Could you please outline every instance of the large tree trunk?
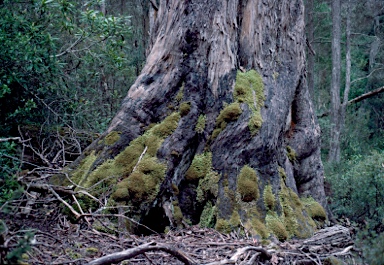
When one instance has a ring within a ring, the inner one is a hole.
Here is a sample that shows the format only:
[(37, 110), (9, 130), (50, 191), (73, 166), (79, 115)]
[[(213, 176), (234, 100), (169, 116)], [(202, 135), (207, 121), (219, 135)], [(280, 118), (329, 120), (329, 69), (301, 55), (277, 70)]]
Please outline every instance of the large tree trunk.
[[(157, 231), (163, 231), (166, 226), (176, 226), (186, 222), (208, 226), (216, 224), (216, 228), (222, 231), (229, 231), (242, 225), (254, 233), (266, 237), (270, 231), (283, 239), (291, 235), (309, 236), (315, 225), (311, 217), (322, 220), (326, 217), (322, 206), (326, 205), (323, 184), (323, 169), (320, 157), (320, 133), (306, 84), (305, 59), (304, 12), (302, 0), (262, 1), (257, 0), (237, 1), (168, 0), (160, 2), (152, 30), (152, 45), (145, 66), (106, 132), (85, 151), (83, 156), (72, 165), (72, 178), (82, 186), (88, 187), (95, 184), (113, 186), (111, 198), (118, 204), (130, 206), (129, 216)], [(312, 196), (319, 204), (307, 197), (300, 202), (297, 194), (303, 197)]]

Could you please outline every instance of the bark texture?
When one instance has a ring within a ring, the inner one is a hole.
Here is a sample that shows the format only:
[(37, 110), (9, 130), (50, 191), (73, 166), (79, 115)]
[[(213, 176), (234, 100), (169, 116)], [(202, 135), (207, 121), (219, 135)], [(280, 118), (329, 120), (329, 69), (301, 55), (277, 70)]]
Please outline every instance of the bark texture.
[[(285, 225), (291, 218), (295, 228), (285, 227), (289, 235), (297, 234), (297, 227), (301, 225), (310, 232), (314, 226), (311, 217), (325, 218), (321, 207), (326, 205), (323, 184), (323, 169), (320, 157), (320, 130), (316, 120), (306, 83), (305, 60), (304, 6), (302, 0), (263, 1), (259, 0), (237, 1), (170, 0), (161, 1), (154, 15), (150, 51), (144, 69), (130, 90), (121, 107), (105, 133), (87, 149), (83, 156), (71, 166), (73, 178), (84, 186), (91, 186), (102, 178), (95, 173), (105, 168), (103, 176), (121, 192), (114, 197), (116, 202), (131, 206), (130, 215), (155, 230), (163, 231), (165, 226), (176, 226), (188, 221), (194, 224), (214, 225), (223, 232), (243, 225), (263, 236), (269, 231), (278, 234), (276, 226)], [(123, 153), (139, 145), (135, 159), (126, 161), (136, 166), (122, 170)], [(134, 187), (134, 176), (144, 185), (153, 187), (150, 192)], [(311, 196), (319, 203), (299, 201), (297, 194), (303, 197)], [(162, 173), (152, 186), (148, 184), (155, 171)], [(268, 224), (266, 231), (258, 231), (258, 221)], [(159, 139), (158, 148), (153, 152), (150, 144)], [(320, 206), (321, 210), (315, 211), (313, 205)], [(303, 218), (294, 219), (298, 212)], [(293, 200), (299, 208), (294, 209)]]

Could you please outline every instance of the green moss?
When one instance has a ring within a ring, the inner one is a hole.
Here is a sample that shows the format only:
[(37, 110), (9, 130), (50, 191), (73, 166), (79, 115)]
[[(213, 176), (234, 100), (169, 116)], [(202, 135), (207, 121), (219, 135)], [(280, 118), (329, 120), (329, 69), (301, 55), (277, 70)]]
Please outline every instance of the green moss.
[(72, 176), (73, 181), (77, 183), (81, 183), (87, 176), (91, 168), (91, 167), (96, 160), (97, 158), (94, 151), (93, 151), (81, 161), (80, 164), (76, 170), (71, 174)]
[(216, 120), (216, 127), (223, 129), (226, 127), (227, 122), (233, 121), (237, 120), (242, 111), (238, 102), (234, 102), (226, 106), (220, 113)]
[(174, 105), (170, 103), (170, 104), (167, 105), (168, 109), (172, 111), (174, 110)]
[(176, 101), (179, 102), (183, 99), (184, 95), (184, 83), (183, 83), (178, 93), (175, 98)]
[(175, 129), (177, 128), (179, 120), (180, 120), (180, 114), (178, 113), (174, 113), (164, 119), (164, 121), (159, 124), (158, 124), (151, 129), (152, 133), (157, 136), (161, 138), (164, 138), (172, 134)]
[(173, 183), (172, 183), (171, 187), (172, 187), (173, 194), (177, 196), (178, 194), (179, 196), (179, 189), (177, 185)]
[(333, 256), (331, 256), (327, 257), (323, 262), (323, 265), (344, 265), (345, 263), (339, 259)]
[(195, 156), (189, 168), (186, 173), (186, 179), (190, 181), (195, 180), (197, 180), (206, 176), (210, 171), (212, 167), (212, 153), (210, 152), (204, 152), (204, 153), (196, 155)]
[(137, 163), (140, 156), (143, 152), (145, 148), (144, 144), (143, 143), (143, 137), (139, 137), (130, 143), (130, 145), (124, 149), (121, 153), (116, 156), (114, 160), (114, 166), (121, 169), (126, 175), (129, 175), (132, 171), (134, 167)]
[(199, 224), (202, 228), (203, 227), (213, 228), (215, 224), (216, 214), (217, 216), (217, 210), (216, 206), (213, 206), (211, 202), (208, 202), (204, 207), (204, 208), (201, 214)]
[(250, 109), (252, 113), (250, 120), (248, 125), (252, 135), (256, 134), (260, 128), (263, 122), (260, 111), (264, 104), (265, 99), (264, 90), (264, 86), (262, 78), (255, 70), (251, 70), (244, 73), (240, 71), (237, 72), (235, 88), (234, 93), (234, 98), (240, 103), (246, 103)]
[(199, 133), (203, 133), (205, 129), (206, 121), (206, 116), (204, 115), (200, 115), (197, 122), (195, 129), (196, 132)]
[(197, 189), (197, 202), (201, 202), (205, 201), (208, 196), (211, 195), (216, 198), (218, 194), (218, 187), (219, 189), (218, 183), (220, 178), (219, 174), (214, 171), (211, 168), (209, 173), (204, 177), (200, 179), (199, 178), (199, 183)]
[(108, 160), (99, 166), (93, 171), (90, 174), (84, 181), (80, 183), (80, 185), (86, 187), (90, 187), (95, 184), (103, 180), (105, 184), (114, 184), (114, 179), (121, 175), (123, 173), (122, 168), (118, 167), (116, 167), (113, 160)]
[(72, 249), (68, 248), (69, 249), (65, 249), (65, 252), (67, 256), (74, 260), (77, 259), (83, 258), (82, 257), (82, 255), (80, 253), (76, 252), (75, 253)]
[(313, 233), (316, 225), (310, 216), (306, 214), (304, 206), (297, 194), (292, 190), (286, 186), (282, 178), (281, 179), (281, 189), (279, 195), (280, 204), (282, 207), (282, 214), (281, 219), (284, 224), (289, 235), (289, 237), (294, 236), (301, 238), (306, 238), (311, 237)]
[[(164, 178), (166, 170), (166, 165), (159, 162), (156, 157), (157, 152), (165, 138), (171, 134), (177, 127), (180, 116), (178, 113), (173, 113), (162, 122), (153, 126), (142, 135), (135, 139), (121, 152), (113, 159), (106, 160), (89, 174), (87, 174), (97, 157), (92, 153), (84, 159), (79, 168), (73, 173), (72, 178), (77, 181), (81, 186), (90, 187), (98, 183), (104, 183), (104, 186), (113, 186), (119, 178), (121, 181), (116, 185), (116, 189), (112, 194), (112, 198), (118, 201), (147, 202), (153, 200), (156, 196), (161, 182)], [(112, 139), (112, 135), (116, 136), (116, 133), (110, 135)], [(135, 172), (132, 171), (135, 167)], [(139, 163), (139, 156), (141, 159)]]
[(178, 226), (182, 224), (183, 216), (181, 209), (179, 206), (177, 201), (173, 201), (172, 203), (173, 207), (173, 215), (175, 222)]
[[(125, 199), (131, 199), (134, 201), (152, 201), (156, 196), (158, 192), (159, 186), (165, 175), (166, 167), (164, 164), (158, 162), (155, 157), (145, 157), (138, 165), (137, 170), (130, 174), (126, 181), (125, 180), (121, 182), (121, 186), (125, 184), (128, 191), (128, 196), (130, 196)], [(124, 194), (121, 190), (120, 185), (117, 185), (118, 189), (115, 191)], [(116, 197), (117, 195), (113, 194), (113, 196), (116, 200), (119, 199), (123, 199), (120, 197)]]
[(107, 145), (112, 145), (117, 142), (120, 138), (120, 136), (121, 132), (113, 131), (111, 131), (104, 139), (104, 143)]
[(263, 196), (265, 207), (269, 210), (273, 211), (275, 207), (276, 203), (275, 197), (272, 190), (272, 186), (270, 185), (266, 185), (263, 192)]
[(282, 205), (283, 211), (282, 215), (283, 217), (283, 221), (286, 229), (289, 235), (289, 237), (296, 235), (299, 228), (298, 221), (297, 221), (295, 213), (293, 209), (290, 205), (286, 204), (284, 205)]
[(145, 147), (143, 148), (147, 147), (147, 149), (146, 154), (148, 154), (150, 156), (156, 156), (158, 150), (163, 142), (163, 139), (155, 135), (151, 134), (147, 134), (145, 138), (144, 139), (142, 147), (141, 146), (140, 151), (143, 146)]
[(286, 178), (287, 176), (285, 171), (284, 168), (283, 168), (279, 166), (278, 169), (279, 176), (285, 181), (286, 181)]
[(234, 210), (230, 218), (229, 222), (232, 228), (234, 228), (239, 227), (241, 223), (240, 220), (240, 216), (237, 210)]
[(117, 183), (115, 192), (112, 194), (112, 198), (117, 201), (126, 200), (124, 199), (129, 198), (128, 185), (128, 178), (126, 178), (124, 179), (118, 183)]
[(254, 218), (251, 219), (251, 223), (253, 228), (256, 232), (258, 234), (263, 238), (265, 239), (269, 237), (270, 233), (269, 233), (267, 228), (263, 222), (259, 219), (254, 217)]
[(97, 248), (89, 247), (88, 249), (87, 247), (85, 251), (87, 256), (91, 256), (91, 257), (96, 255), (99, 251)]
[(217, 138), (217, 137), (222, 131), (222, 129), (221, 128), (217, 128), (213, 130), (211, 138), (213, 139)]
[(250, 119), (250, 120), (248, 124), (251, 134), (254, 135), (258, 132), (261, 127), (263, 122), (260, 112), (256, 112)]
[(295, 162), (297, 159), (297, 155), (295, 151), (291, 146), (288, 146), (286, 147), (288, 159), (292, 162)]
[(254, 236), (258, 235), (259, 236), (264, 239), (268, 238), (270, 234), (267, 228), (263, 222), (260, 213), (254, 208), (253, 208), (248, 211), (247, 212), (247, 220), (244, 226), (247, 230), (249, 232)]
[(286, 230), (284, 223), (274, 214), (268, 213), (266, 217), (266, 224), (267, 226), (271, 231), (280, 241), (284, 241), (288, 239), (288, 233)]
[(257, 200), (259, 197), (258, 179), (257, 176), (256, 171), (250, 167), (246, 165), (241, 170), (237, 179), (237, 190), (240, 194), (243, 201), (248, 202), (253, 200)]
[(304, 197), (306, 198), (301, 198), (301, 200), (310, 217), (311, 217), (316, 220), (322, 221), (326, 220), (326, 212), (322, 206), (316, 201), (311, 197)]
[(216, 230), (222, 233), (227, 234), (231, 232), (231, 226), (229, 222), (227, 220), (219, 218), (220, 219), (217, 219), (215, 227)]
[(238, 119), (238, 118), (242, 112), (240, 105), (237, 101), (226, 106), (220, 113), (216, 120), (216, 128), (213, 133), (212, 135), (212, 139), (215, 139), (221, 131), (223, 131), (226, 127), (228, 122), (234, 121)]
[(184, 102), (182, 103), (181, 103), (179, 107), (179, 111), (181, 116), (182, 117), (186, 116), (190, 111), (191, 107), (191, 103), (189, 102)]
[(144, 157), (140, 162), (137, 167), (137, 170), (147, 175), (151, 176), (159, 181), (163, 179), (165, 174), (166, 168), (167, 167), (163, 164), (158, 162), (157, 158), (155, 157), (144, 156)]

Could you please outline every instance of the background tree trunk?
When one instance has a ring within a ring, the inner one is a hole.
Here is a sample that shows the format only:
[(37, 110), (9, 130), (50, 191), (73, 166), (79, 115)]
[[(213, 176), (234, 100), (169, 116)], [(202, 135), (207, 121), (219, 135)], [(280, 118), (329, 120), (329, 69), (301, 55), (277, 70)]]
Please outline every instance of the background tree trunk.
[(307, 39), (307, 78), (308, 88), (311, 95), (311, 99), (313, 100), (315, 93), (315, 82), (314, 78), (315, 64), (315, 54), (313, 49), (314, 41), (314, 32), (315, 34), (314, 27), (314, 14), (313, 16), (314, 8), (314, 0), (307, 0), (306, 7), (305, 12), (306, 10), (306, 25), (307, 35), (306, 33)]
[[(132, 87), (106, 132), (85, 151), (83, 155), (72, 166), (72, 178), (82, 186), (90, 187), (97, 183), (107, 183), (106, 187), (115, 187), (108, 192), (116, 203), (130, 206), (128, 215), (157, 231), (163, 231), (165, 226), (176, 226), (186, 222), (210, 226), (216, 224), (217, 229), (227, 232), (243, 224), (251, 231), (264, 237), (270, 231), (283, 239), (291, 235), (308, 236), (315, 226), (311, 217), (324, 220), (325, 214), (321, 207), (313, 211), (313, 205), (320, 206), (310, 199), (300, 202), (297, 196), (311, 196), (324, 207), (326, 203), (323, 186), (323, 169), (320, 157), (320, 130), (315, 117), (306, 82), (305, 57), (304, 9), (302, 0), (262, 1), (255, 0), (241, 1), (206, 1), (196, 0), (186, 1), (170, 0), (161, 2), (153, 15), (155, 19), (151, 31), (150, 52), (142, 72)], [(269, 230), (262, 228), (265, 222)]]
[(330, 94), (331, 98), (330, 122), (331, 120), (330, 141), (330, 146), (328, 158), (329, 162), (336, 162), (340, 161), (340, 129), (341, 124), (340, 120), (341, 114), (340, 92), (341, 84), (340, 78), (341, 70), (341, 15), (341, 7), (340, 0), (333, 0), (332, 3), (332, 75), (331, 90)]

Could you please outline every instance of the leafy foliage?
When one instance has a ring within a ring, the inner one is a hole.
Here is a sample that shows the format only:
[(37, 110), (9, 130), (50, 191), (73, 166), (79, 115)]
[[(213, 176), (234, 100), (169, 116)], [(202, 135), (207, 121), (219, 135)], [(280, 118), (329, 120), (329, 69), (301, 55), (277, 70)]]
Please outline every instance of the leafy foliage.
[(103, 14), (99, 9), (98, 1), (48, 0), (37, 0), (26, 2), (18, 2), (6, 0), (0, 4), (0, 40), (2, 44), (0, 48), (0, 62), (2, 66), (0, 70), (0, 122), (5, 125), (0, 129), (0, 135), (15, 134), (17, 126), (26, 124), (69, 125), (76, 128), (100, 131), (104, 129), (112, 116), (119, 106), (120, 102), (136, 75), (136, 59), (131, 58), (132, 48), (126, 45), (126, 41), (132, 36), (129, 16), (112, 16)]
[(367, 222), (371, 227), (379, 230), (383, 229), (384, 211), (384, 152), (378, 152), (374, 151), (372, 154), (364, 156), (358, 155), (352, 158), (343, 166), (333, 168), (333, 172), (329, 177), (329, 181), (332, 186), (332, 202), (331, 207), (334, 213), (339, 216), (343, 215), (354, 221), (362, 223)]
[(18, 152), (16, 143), (12, 142), (4, 142), (0, 144), (0, 166), (1, 164), (0, 171), (0, 206), (4, 204), (7, 201), (14, 198), (19, 196), (21, 192), (21, 188), (16, 178), (16, 173), (19, 169), (19, 164), (17, 158), (19, 152)]

